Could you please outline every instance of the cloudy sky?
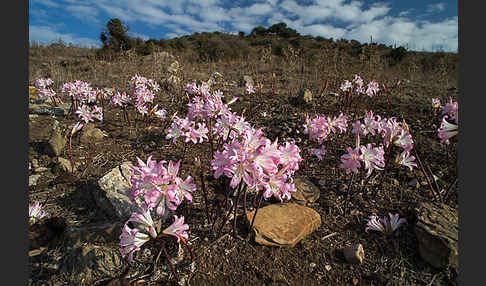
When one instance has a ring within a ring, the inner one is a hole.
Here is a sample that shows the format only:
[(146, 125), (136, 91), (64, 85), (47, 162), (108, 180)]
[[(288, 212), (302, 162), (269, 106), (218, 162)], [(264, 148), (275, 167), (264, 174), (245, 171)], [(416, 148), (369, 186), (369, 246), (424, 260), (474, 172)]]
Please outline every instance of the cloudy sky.
[(374, 42), (407, 46), (410, 50), (427, 51), (441, 51), (458, 52), (458, 2), (450, 0), (439, 1), (405, 0), (364, 1), (330, 0), (259, 0), (255, 1), (243, 0), (29, 0), (29, 40), (46, 44), (56, 42), (60, 39), (67, 43), (83, 46), (101, 46), (99, 35), (111, 18), (118, 18), (129, 27), (129, 35), (144, 38), (167, 39), (197, 32), (210, 32), (217, 31), (235, 33), (242, 31), (248, 34), (255, 27), (260, 25), (266, 27), (282, 22), (304, 35), (322, 36), (326, 38), (356, 40), (363, 43), (369, 42), (371, 35)]

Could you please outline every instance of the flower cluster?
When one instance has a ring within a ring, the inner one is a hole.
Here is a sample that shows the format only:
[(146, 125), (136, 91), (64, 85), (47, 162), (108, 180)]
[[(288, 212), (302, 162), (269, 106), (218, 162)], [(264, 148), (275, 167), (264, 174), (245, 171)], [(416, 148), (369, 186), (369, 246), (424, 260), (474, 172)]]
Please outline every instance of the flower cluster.
[[(137, 157), (139, 166), (131, 166), (133, 174), (130, 180), (132, 187), (131, 192), (133, 200), (136, 204), (140, 206), (138, 211), (132, 214), (129, 220), (124, 225), (120, 239), (120, 244), (123, 256), (128, 255), (131, 262), (133, 262), (133, 253), (139, 250), (142, 245), (151, 239), (156, 239), (160, 234), (167, 235), (171, 235), (184, 242), (188, 237), (187, 231), (189, 227), (184, 221), (184, 217), (178, 217), (174, 215), (174, 222), (169, 226), (161, 231), (161, 223), (167, 219), (170, 212), (174, 212), (182, 202), (184, 198), (191, 202), (192, 198), (191, 192), (195, 191), (196, 185), (192, 183), (192, 179), (189, 175), (184, 181), (178, 176), (180, 161), (176, 163), (169, 161), (166, 167), (166, 161), (159, 162), (152, 160), (150, 155), (146, 163)], [(152, 218), (152, 212), (161, 220), (157, 225)], [(136, 225), (132, 228), (128, 224)]]
[(44, 218), (50, 217), (49, 216), (49, 214), (43, 209), (43, 205), (37, 202), (33, 202), (35, 203), (31, 205), (29, 205), (29, 223), (32, 224)]
[(130, 87), (130, 92), (133, 103), (136, 107), (137, 111), (143, 115), (148, 115), (149, 111), (149, 105), (152, 104), (155, 96), (155, 92), (160, 91), (160, 87), (158, 83), (154, 80), (143, 77), (136, 74), (131, 78), (129, 83)]
[(81, 104), (96, 103), (97, 90), (91, 87), (91, 83), (78, 80), (77, 81), (64, 83), (61, 88), (61, 92), (70, 97), (75, 101)]
[[(175, 116), (169, 129), (165, 139), (171, 139), (175, 145), (178, 137), (185, 136), (185, 143), (190, 141), (195, 144), (204, 142), (205, 140), (209, 140), (209, 136), (221, 137), (226, 138), (230, 132), (233, 133), (231, 139), (236, 135), (230, 129), (241, 131), (250, 125), (245, 122), (243, 117), (231, 112), (229, 105), (234, 102), (236, 98), (226, 104), (222, 101), (222, 92), (218, 91), (211, 93), (209, 87), (204, 81), (199, 87), (196, 83), (187, 84), (184, 90), (187, 94), (192, 96), (191, 101), (187, 104), (188, 110), (186, 117), (182, 118)], [(209, 125), (214, 119), (214, 124), (212, 127), (212, 134), (209, 134)]]
[(291, 193), (295, 191), (295, 188), (292, 177), (299, 167), (299, 162), (303, 160), (300, 155), (300, 149), (294, 143), (286, 142), (285, 145), (278, 145), (277, 139), (273, 142), (263, 136), (263, 132), (259, 129), (249, 128), (243, 132), (241, 136), (236, 137), (228, 143), (223, 144), (223, 152), (217, 151), (214, 154), (214, 158), (210, 163), (216, 179), (223, 174), (231, 179), (230, 186), (235, 189), (243, 179), (250, 190), (256, 192), (260, 190), (264, 191), (263, 195), (265, 199), (273, 196), (281, 201), (290, 199)]
[[(177, 137), (186, 136), (185, 142), (201, 143), (211, 137), (223, 140), (223, 150), (214, 152), (211, 167), (217, 180), (222, 174), (231, 179), (230, 187), (235, 188), (243, 181), (251, 191), (257, 192), (262, 190), (265, 199), (273, 196), (280, 200), (289, 199), (295, 187), (291, 176), (299, 169), (299, 162), (303, 160), (300, 156), (300, 150), (294, 143), (287, 142), (283, 145), (278, 146), (278, 141), (271, 142), (268, 138), (264, 137), (262, 130), (253, 128), (244, 118), (231, 111), (229, 106), (235, 99), (226, 104), (222, 102), (222, 93), (218, 91), (211, 93), (209, 87), (203, 82), (199, 86), (195, 83), (187, 84), (184, 90), (193, 98), (188, 105), (188, 113), (185, 119), (175, 117), (168, 131), (166, 139), (172, 139), (175, 144)], [(206, 127), (213, 122), (211, 133)]]
[[(388, 148), (392, 145), (402, 148), (402, 152), (398, 154), (395, 160), (397, 164), (405, 166), (409, 168), (418, 167), (414, 161), (415, 157), (410, 155), (410, 151), (413, 149), (413, 139), (406, 126), (397, 122), (395, 117), (387, 118), (382, 118), (378, 115), (374, 115), (372, 109), (364, 115), (363, 121), (357, 120), (353, 125), (352, 133), (356, 135), (356, 145), (355, 149), (348, 147), (347, 150), (348, 153), (341, 156), (341, 167), (345, 169), (346, 173), (353, 172), (357, 173), (362, 161), (367, 172), (368, 177), (374, 169), (381, 170), (385, 167), (384, 148)], [(369, 135), (381, 135), (383, 141), (378, 147), (374, 147), (371, 143), (364, 145), (360, 144), (360, 137)]]
[(353, 92), (353, 88), (357, 95), (364, 94), (369, 95), (367, 96), (371, 97), (375, 95), (380, 91), (379, 84), (374, 80), (370, 81), (366, 86), (366, 91), (365, 89), (364, 82), (362, 78), (358, 75), (355, 75), (354, 79), (352, 81), (346, 80), (341, 84), (340, 89), (345, 92)]
[(38, 91), (38, 94), (39, 98), (51, 98), (55, 96), (57, 94), (56, 93), (53, 89), (49, 87), (53, 82), (52, 79), (48, 78), (41, 78), (37, 80), (36, 80), (34, 84)]
[(458, 101), (452, 101), (452, 97), (449, 97), (449, 102), (444, 106), (442, 106), (439, 99), (435, 98), (432, 99), (433, 105), (434, 110), (441, 109), (441, 113), (443, 117), (441, 124), (438, 130), (438, 135), (441, 144), (450, 144), (449, 139), (453, 137), (458, 134)]
[(340, 134), (341, 133), (346, 132), (348, 124), (347, 121), (347, 116), (341, 113), (339, 116), (329, 117), (317, 116), (311, 120), (307, 115), (306, 118), (306, 123), (303, 125), (304, 129), (303, 134), (309, 134), (309, 140), (317, 140), (319, 144), (322, 144), (323, 142), (328, 140), (328, 136), (332, 133), (337, 133), (338, 130)]
[(399, 218), (398, 214), (392, 215), (394, 214), (389, 213), (389, 220), (386, 216), (380, 219), (376, 216), (374, 215), (370, 216), (368, 220), (367, 221), (367, 225), (365, 229), (366, 233), (368, 230), (372, 230), (379, 231), (385, 234), (385, 235), (389, 235), (393, 233), (396, 229), (404, 223), (406, 223), (406, 219), (404, 218)]

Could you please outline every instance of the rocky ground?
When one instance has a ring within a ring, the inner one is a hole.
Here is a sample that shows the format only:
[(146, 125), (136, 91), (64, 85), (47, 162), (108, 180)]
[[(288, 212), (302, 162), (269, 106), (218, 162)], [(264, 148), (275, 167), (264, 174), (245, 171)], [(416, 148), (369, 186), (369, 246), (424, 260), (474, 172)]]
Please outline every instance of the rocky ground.
[[(166, 88), (156, 99), (171, 115), (176, 111), (184, 114), (186, 100), (179, 87), (189, 79), (207, 80), (213, 78), (213, 89), (221, 89), (228, 97), (239, 96), (239, 100), (231, 107), (254, 125), (263, 128), (268, 138), (295, 139), (305, 160), (296, 176), (297, 192), (289, 203), (282, 204), (273, 200), (265, 201), (258, 213), (254, 231), (250, 231), (247, 220), (252, 217), (251, 206), (247, 217), (238, 212), (237, 238), (229, 234), (232, 224), (228, 223), (220, 232), (213, 232), (205, 220), (205, 210), (199, 182), (192, 204), (183, 204), (177, 209), (190, 227), (189, 242), (195, 254), (195, 261), (192, 265), (188, 253), (176, 243), (167, 245), (182, 283), (194, 285), (456, 285), (458, 252), (457, 189), (453, 185), (444, 204), (437, 201), (429, 188), (422, 172), (393, 167), (385, 175), (374, 177), (364, 186), (364, 180), (355, 180), (349, 186), (349, 176), (338, 166), (340, 157), (353, 139), (347, 135), (337, 137), (327, 144), (328, 153), (320, 163), (304, 150), (317, 145), (302, 133), (306, 114), (338, 115), (341, 103), (337, 81), (322, 89), (295, 89), (291, 93), (284, 82), (280, 82), (272, 89), (270, 83), (254, 95), (246, 95), (240, 83), (250, 79), (226, 71), (225, 63), (185, 76), (176, 73), (185, 66), (174, 65), (173, 77), (161, 82)], [(175, 146), (165, 137), (164, 123), (153, 121), (147, 126), (130, 110), (131, 125), (123, 122), (121, 110), (107, 106), (103, 122), (91, 123), (72, 139), (72, 149), (76, 170), (71, 170), (69, 150), (69, 131), (76, 119), (69, 115), (69, 104), (53, 107), (32, 95), (29, 105), (29, 161), (32, 168), (29, 172), (29, 200), (43, 203), (52, 217), (30, 227), (29, 285), (177, 285), (165, 258), (155, 262), (160, 249), (151, 245), (136, 254), (136, 263), (131, 264), (121, 256), (118, 245), (120, 228), (130, 213), (122, 194), (127, 188), (127, 162), (136, 163), (137, 156), (145, 160), (151, 154), (155, 160), (176, 160), (183, 155), (182, 144)], [(440, 97), (443, 102), (451, 95), (457, 101), (457, 81), (445, 84), (418, 77), (411, 79), (399, 74), (388, 82), (402, 81), (400, 86), (389, 90), (389, 97), (360, 98), (350, 114), (352, 122), (371, 109), (377, 114), (405, 119), (411, 130), (418, 153), (435, 174), (440, 188), (445, 189), (457, 178), (455, 141), (445, 149), (440, 145), (436, 134), (441, 118), (431, 112), (431, 97)], [(384, 237), (378, 232), (365, 232), (366, 218), (373, 214), (383, 217), (389, 212), (398, 213), (408, 221), (390, 237)], [(192, 157), (208, 150), (209, 146), (188, 148), (181, 172), (196, 178)], [(206, 171), (211, 191), (210, 200), (216, 200), (217, 183)], [(354, 191), (345, 207), (348, 188)], [(211, 76), (216, 69), (221, 75)], [(202, 156), (203, 163), (211, 158)]]

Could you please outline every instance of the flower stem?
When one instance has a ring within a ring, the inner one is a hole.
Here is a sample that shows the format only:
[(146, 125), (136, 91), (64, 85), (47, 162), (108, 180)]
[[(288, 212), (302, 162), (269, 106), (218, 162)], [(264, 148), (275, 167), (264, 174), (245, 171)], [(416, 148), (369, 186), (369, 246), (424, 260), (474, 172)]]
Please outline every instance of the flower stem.
[(70, 136), (69, 145), (70, 157), (71, 165), (72, 169), (71, 170), (73, 174), (74, 172), (74, 164), (72, 152), (72, 135)]

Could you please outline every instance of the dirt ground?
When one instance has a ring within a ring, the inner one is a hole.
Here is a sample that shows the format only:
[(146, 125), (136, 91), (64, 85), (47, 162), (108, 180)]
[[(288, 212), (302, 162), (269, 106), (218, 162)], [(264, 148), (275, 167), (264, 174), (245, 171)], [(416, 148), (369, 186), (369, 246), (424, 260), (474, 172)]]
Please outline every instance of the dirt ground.
[[(231, 108), (240, 114), (243, 110), (247, 120), (255, 126), (262, 127), (269, 139), (300, 138), (298, 145), (304, 160), (296, 175), (307, 178), (321, 189), (320, 199), (309, 206), (321, 215), (323, 225), (292, 248), (277, 248), (259, 245), (245, 238), (249, 235), (248, 226), (239, 223), (237, 239), (227, 234), (231, 229), (229, 224), (218, 237), (204, 222), (205, 210), (199, 182), (192, 204), (182, 204), (177, 211), (185, 216), (185, 221), (190, 227), (189, 241), (196, 256), (196, 270), (190, 281), (190, 285), (457, 285), (455, 271), (434, 269), (420, 258), (414, 230), (415, 220), (414, 209), (418, 202), (435, 200), (427, 185), (416, 188), (407, 184), (414, 178), (425, 181), (417, 169), (414, 174), (406, 168), (392, 167), (362, 188), (363, 178), (353, 180), (352, 192), (345, 214), (343, 210), (350, 176), (338, 167), (339, 158), (353, 142), (351, 135), (335, 136), (326, 145), (328, 152), (320, 163), (306, 152), (306, 148), (316, 148), (317, 144), (302, 133), (306, 115), (339, 115), (342, 98), (328, 94), (332, 92), (339, 93), (339, 84), (358, 73), (367, 81), (374, 79), (389, 86), (388, 96), (360, 97), (355, 100), (349, 122), (353, 122), (370, 109), (383, 117), (395, 116), (400, 121), (405, 119), (411, 130), (417, 151), (438, 178), (439, 185), (444, 189), (457, 178), (456, 141), (445, 148), (440, 146), (436, 131), (442, 118), (432, 113), (431, 98), (439, 97), (443, 103), (450, 96), (457, 101), (457, 77), (454, 70), (443, 73), (382, 67), (378, 70), (370, 70), (358, 65), (340, 68), (339, 73), (331, 76), (335, 67), (322, 67), (317, 75), (313, 73), (318, 70), (311, 66), (302, 73), (282, 63), (234, 62), (202, 63), (197, 65), (184, 62), (180, 57), (182, 84), (174, 88), (164, 89), (157, 95), (156, 102), (171, 114), (177, 111), (184, 115), (186, 100), (181, 87), (192, 80), (207, 80), (214, 71), (220, 72), (227, 84), (218, 86), (225, 94), (241, 97)], [(113, 168), (128, 160), (135, 162), (138, 156), (145, 161), (150, 154), (156, 160), (176, 160), (182, 156), (182, 143), (175, 146), (164, 138), (163, 123), (152, 121), (149, 125), (156, 128), (146, 128), (134, 111), (130, 109), (131, 127), (124, 122), (120, 110), (106, 106), (104, 120), (94, 124), (109, 135), (99, 143), (81, 144), (77, 135), (72, 143), (74, 160), (80, 163), (80, 170), (71, 176), (53, 167), (55, 159), (42, 153), (42, 143), (48, 136), (48, 126), (54, 119), (43, 114), (29, 120), (29, 160), (38, 159), (39, 165), (50, 168), (29, 191), (29, 200), (43, 202), (52, 216), (63, 216), (69, 225), (81, 225), (94, 222), (106, 221), (107, 217), (96, 205), (88, 190), (90, 186)], [(48, 56), (31, 52), (30, 65), (30, 85), (40, 76), (50, 76), (57, 84), (76, 79), (92, 82), (100, 87), (111, 86), (105, 83), (107, 75), (120, 81), (112, 83), (115, 88), (126, 89), (127, 79), (136, 72), (150, 78), (163, 79), (168, 73), (155, 74), (140, 68), (142, 59), (135, 59), (126, 73), (121, 73), (123, 62), (112, 64), (111, 68), (92, 70), (107, 63), (93, 62), (87, 72), (66, 68), (65, 72), (53, 59), (51, 66), (42, 65)], [(390, 238), (384, 238), (380, 233), (364, 231), (367, 217), (373, 213), (381, 217), (389, 212), (398, 213), (408, 221)], [(61, 285), (65, 283), (56, 274), (35, 266), (34, 259), (30, 259), (30, 285)], [(345, 262), (339, 249), (353, 243), (361, 243), (365, 251), (365, 258), (362, 265), (353, 265)], [(255, 81), (263, 80), (264, 90), (253, 95), (245, 95), (243, 89), (230, 85), (240, 81), (243, 74), (252, 76)], [(207, 154), (209, 144), (201, 147), (188, 149), (182, 169), (182, 178), (189, 174), (197, 178), (191, 158), (203, 151)], [(292, 100), (301, 86), (312, 90), (313, 100), (309, 105)], [(56, 117), (65, 131), (76, 122), (74, 117)], [(458, 209), (457, 189), (453, 188), (446, 204)], [(176, 285), (172, 278), (154, 282), (149, 285)], [(271, 91), (272, 72), (277, 72), (276, 95)], [(69, 158), (69, 150), (66, 145), (60, 157)], [(202, 161), (208, 163), (210, 158), (206, 155)], [(55, 249), (62, 255), (62, 246)], [(268, 200), (263, 205), (277, 202)], [(392, 88), (400, 80), (400, 86)], [(328, 87), (323, 86), (327, 79)]]

